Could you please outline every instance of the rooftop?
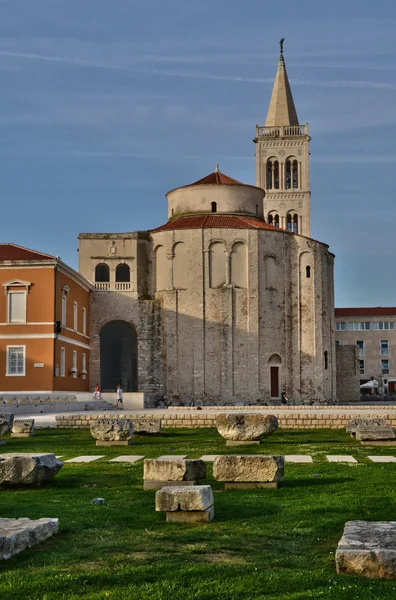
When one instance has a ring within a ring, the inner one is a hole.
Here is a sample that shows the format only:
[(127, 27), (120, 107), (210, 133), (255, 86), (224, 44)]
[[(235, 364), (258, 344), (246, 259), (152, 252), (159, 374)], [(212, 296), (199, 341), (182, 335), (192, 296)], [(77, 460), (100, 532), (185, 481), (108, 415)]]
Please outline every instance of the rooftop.
[(347, 317), (351, 317), (380, 316), (392, 316), (396, 315), (396, 307), (361, 307), (357, 308), (335, 308), (335, 318)]
[(257, 189), (255, 186), (241, 182), (224, 174), (220, 172), (218, 163), (214, 171), (203, 178), (190, 184), (180, 186), (169, 191), (167, 195), (176, 190), (195, 186), (206, 185), (234, 185), (250, 187)]
[(182, 229), (217, 228), (242, 229), (258, 229), (290, 233), (277, 227), (267, 224), (264, 220), (258, 218), (246, 216), (227, 215), (215, 214), (207, 215), (195, 215), (178, 217), (157, 228), (150, 230), (150, 233), (157, 233), (161, 231)]
[(51, 261), (56, 259), (56, 257), (20, 246), (12, 243), (5, 243), (0, 245), (0, 261), (30, 261), (28, 260), (37, 261), (47, 260)]

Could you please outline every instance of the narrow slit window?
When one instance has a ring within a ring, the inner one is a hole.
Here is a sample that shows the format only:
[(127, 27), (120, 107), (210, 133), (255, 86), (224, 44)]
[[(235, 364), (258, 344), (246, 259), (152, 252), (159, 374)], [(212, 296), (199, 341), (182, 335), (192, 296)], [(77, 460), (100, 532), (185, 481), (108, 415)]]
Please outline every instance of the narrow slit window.
[(306, 268), (306, 277), (309, 278), (311, 277), (311, 268), (312, 267), (308, 266)]
[(211, 205), (211, 211), (212, 213), (216, 213), (217, 211), (217, 204), (216, 202), (212, 202)]

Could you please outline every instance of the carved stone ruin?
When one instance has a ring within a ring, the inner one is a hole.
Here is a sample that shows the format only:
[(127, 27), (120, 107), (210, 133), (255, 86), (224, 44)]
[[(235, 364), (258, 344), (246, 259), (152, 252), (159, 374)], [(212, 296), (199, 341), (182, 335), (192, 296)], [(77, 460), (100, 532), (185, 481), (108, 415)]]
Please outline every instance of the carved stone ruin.
[(139, 418), (133, 418), (132, 421), (134, 434), (157, 434), (161, 433), (161, 419)]
[(5, 486), (38, 486), (55, 476), (63, 466), (63, 462), (56, 458), (55, 454), (49, 453), (10, 453), (10, 454), (0, 454), (0, 485)]
[(17, 438), (32, 437), (35, 431), (34, 424), (34, 419), (25, 419), (23, 420), (14, 420), (11, 436), (13, 438)]
[(219, 434), (227, 440), (226, 445), (233, 446), (259, 444), (261, 440), (274, 432), (278, 427), (278, 421), (276, 417), (272, 415), (265, 415), (257, 413), (232, 413), (228, 414), (221, 414), (216, 417), (216, 426)]
[(158, 490), (166, 486), (192, 486), (197, 485), (199, 481), (206, 478), (206, 464), (201, 460), (179, 459), (144, 459), (144, 472), (143, 476), (144, 482), (144, 490)]
[(56, 518), (43, 518), (35, 520), (31, 520), (27, 518), (13, 519), (15, 518), (0, 518), (0, 560), (7, 559), (25, 549), (36, 545), (57, 533), (59, 526), (59, 520)]
[(335, 554), (336, 569), (338, 574), (358, 575), (369, 578), (396, 579), (396, 521), (350, 521), (345, 523), (344, 531)]
[(223, 456), (217, 456), (213, 464), (213, 475), (216, 480), (225, 482), (225, 489), (239, 489), (266, 488), (277, 489), (280, 481), (284, 480), (284, 456), (254, 455), (225, 455)]
[[(10, 413), (0, 413), (0, 437), (12, 429), (14, 419), (14, 415)], [(0, 445), (4, 445), (6, 444), (6, 440), (4, 440), (0, 439)]]
[(207, 523), (213, 520), (214, 516), (214, 500), (212, 490), (210, 485), (200, 485), (191, 487), (164, 487), (156, 492), (156, 511), (166, 512), (166, 521), (170, 522), (197, 523)]
[(123, 446), (130, 445), (133, 433), (133, 425), (131, 420), (123, 418), (110, 418), (108, 419), (98, 419), (91, 422), (90, 427), (91, 434), (96, 440), (96, 446)]
[(394, 429), (382, 419), (354, 419), (348, 423), (346, 430), (353, 437), (364, 445), (395, 446), (396, 444), (396, 433)]

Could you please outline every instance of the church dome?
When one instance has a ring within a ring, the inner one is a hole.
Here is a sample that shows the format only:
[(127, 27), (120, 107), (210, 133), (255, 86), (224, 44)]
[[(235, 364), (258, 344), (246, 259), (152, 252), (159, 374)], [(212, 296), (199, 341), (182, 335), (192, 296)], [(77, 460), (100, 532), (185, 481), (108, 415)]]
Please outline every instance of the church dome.
[(198, 214), (203, 215), (216, 213), (220, 214), (253, 216), (263, 220), (263, 206), (264, 192), (262, 188), (242, 183), (220, 172), (216, 164), (216, 170), (205, 177), (191, 184), (174, 189), (166, 194), (168, 201), (168, 219), (175, 219), (181, 216)]

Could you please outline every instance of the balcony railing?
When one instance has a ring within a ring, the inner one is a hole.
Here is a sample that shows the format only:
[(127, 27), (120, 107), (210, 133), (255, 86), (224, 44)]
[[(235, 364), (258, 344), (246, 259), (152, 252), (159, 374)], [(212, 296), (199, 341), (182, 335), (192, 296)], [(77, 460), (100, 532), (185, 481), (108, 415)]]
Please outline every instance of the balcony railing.
[(100, 291), (129, 291), (133, 290), (131, 282), (94, 282), (94, 286), (95, 290)]
[(279, 137), (292, 137), (305, 136), (309, 135), (308, 130), (308, 124), (304, 125), (292, 126), (280, 126), (262, 127), (256, 126), (256, 137), (278, 138)]

